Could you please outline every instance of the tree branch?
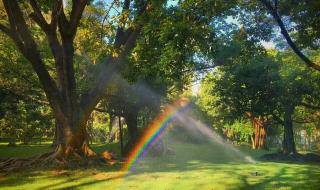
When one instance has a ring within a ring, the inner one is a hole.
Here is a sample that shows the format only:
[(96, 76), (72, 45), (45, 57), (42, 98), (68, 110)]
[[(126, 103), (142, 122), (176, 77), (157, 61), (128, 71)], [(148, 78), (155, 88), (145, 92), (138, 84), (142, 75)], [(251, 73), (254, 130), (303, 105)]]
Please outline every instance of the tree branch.
[(313, 121), (307, 120), (297, 120), (293, 119), (292, 121), (296, 123), (303, 124), (309, 123), (313, 123)]
[(103, 35), (104, 23), (107, 19), (109, 16), (110, 11), (113, 7), (115, 3), (115, 0), (113, 0), (111, 4), (104, 17), (101, 24), (101, 30), (102, 28), (100, 35), (100, 39), (102, 43), (103, 37)]
[(272, 114), (273, 119), (277, 122), (282, 125), (284, 125), (284, 121), (278, 116), (276, 114)]
[(50, 24), (52, 28), (56, 28), (59, 16), (63, 14), (64, 14), (63, 4), (62, 0), (55, 0), (51, 11), (51, 20)]
[(63, 80), (64, 80), (63, 69), (63, 56), (62, 47), (58, 39), (56, 29), (57, 31), (57, 25), (58, 17), (60, 16), (61, 10), (63, 13), (63, 9), (62, 0), (55, 0), (51, 10), (51, 20), (50, 24), (48, 23), (47, 22), (43, 16), (36, 0), (29, 0), (30, 4), (32, 7), (34, 12), (30, 15), (33, 20), (38, 24), (45, 33), (48, 40), (50, 49), (55, 60), (55, 66), (56, 68), (59, 81), (60, 85)]
[[(62, 1), (61, 3), (60, 0), (57, 2), (56, 3), (60, 6), (62, 10), (56, 13), (59, 13), (59, 15), (57, 15), (57, 22), (59, 27), (59, 31), (61, 36), (63, 40), (68, 37), (64, 37), (68, 35), (69, 22), (65, 14), (63, 8), (63, 6)], [(59, 1), (60, 3), (59, 5)]]
[[(84, 119), (89, 116), (87, 111), (93, 110), (96, 105), (99, 101), (105, 92), (108, 85), (108, 81), (116, 74), (119, 67), (124, 64), (129, 54), (135, 46), (141, 31), (142, 27), (140, 24), (134, 28), (130, 28), (125, 32), (120, 32), (118, 38), (122, 38), (121, 43), (116, 43), (117, 39), (115, 40), (114, 47), (118, 47), (122, 46), (121, 52), (118, 57), (110, 57), (102, 64), (100, 69), (98, 69), (102, 71), (98, 75), (91, 89), (87, 93), (83, 94), (80, 100), (81, 110), (81, 115), (84, 115)], [(146, 5), (143, 6), (137, 17), (141, 16), (146, 10)], [(129, 0), (125, 2), (130, 2)], [(124, 6), (129, 6), (128, 4)]]
[(33, 20), (45, 31), (49, 30), (49, 24), (48, 24), (43, 16), (36, 0), (29, 0), (30, 4), (32, 7), (34, 12), (30, 15)]
[(88, 0), (73, 0), (72, 3), (72, 9), (70, 17), (69, 35), (73, 37), (75, 36), (78, 25), (82, 16), (82, 14), (86, 5), (88, 4)]
[(319, 71), (320, 71), (320, 65), (318, 65), (310, 60), (297, 46), (293, 41), (290, 36), (280, 16), (276, 7), (273, 7), (271, 3), (267, 0), (260, 0), (265, 7), (266, 7), (269, 12), (273, 17), (277, 23), (281, 30), (282, 35), (283, 35), (286, 40), (288, 44), (295, 53), (296, 55), (300, 57), (300, 59), (304, 61), (307, 66)]
[(303, 102), (302, 102), (299, 104), (307, 108), (309, 108), (315, 110), (320, 110), (320, 106), (317, 106), (313, 105)]
[[(119, 26), (117, 30), (114, 44), (116, 48), (120, 47), (125, 41), (124, 41), (126, 37), (126, 35), (124, 35), (124, 28), (123, 26)], [(125, 0), (122, 8), (122, 13), (120, 14), (124, 14), (127, 11), (129, 10), (131, 0)], [(124, 18), (123, 18), (119, 21), (120, 23), (119, 25), (121, 25), (121, 23), (124, 25), (123, 23), (125, 22)]]
[(12, 39), (13, 35), (10, 28), (0, 23), (0, 30), (10, 37), (11, 37)]
[(103, 113), (108, 113), (108, 110), (95, 107), (94, 110), (95, 111)]

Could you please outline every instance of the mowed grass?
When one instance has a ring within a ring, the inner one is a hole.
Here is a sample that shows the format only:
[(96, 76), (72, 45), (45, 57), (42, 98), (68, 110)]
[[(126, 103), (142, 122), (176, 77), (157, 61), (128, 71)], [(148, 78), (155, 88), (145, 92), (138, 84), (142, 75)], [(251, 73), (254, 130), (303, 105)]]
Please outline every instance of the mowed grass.
[(47, 142), (40, 144), (36, 144), (24, 145), (20, 143), (17, 143), (17, 146), (13, 147), (10, 147), (6, 145), (9, 143), (0, 143), (0, 159), (15, 158), (26, 158), (34, 156), (38, 154), (44, 153), (47, 152), (52, 151), (51, 142)]
[[(219, 190), (228, 189), (232, 190), (241, 189), (245, 190), (250, 189), (281, 189), (285, 190), (290, 189), (313, 189), (318, 190), (320, 186), (320, 164), (299, 164), (268, 162), (264, 162), (248, 163), (241, 160), (240, 156), (229, 150), (212, 144), (194, 144), (174, 143), (169, 146), (176, 153), (173, 155), (154, 157), (148, 156), (142, 160), (128, 173), (120, 171), (121, 165), (122, 164), (118, 163), (112, 166), (106, 165), (93, 168), (85, 168), (70, 170), (52, 168), (30, 169), (5, 176), (0, 176), (0, 189), (106, 189), (159, 190), (173, 190), (177, 189), (186, 190), (190, 189), (201, 190)], [(92, 145), (98, 153), (105, 149), (117, 151), (118, 144), (110, 145)], [(34, 154), (46, 150), (50, 150), (49, 145), (33, 145), (30, 149)], [(3, 146), (0, 146), (0, 152), (2, 158), (13, 149), (21, 151), (20, 147), (12, 147), (3, 152)], [(260, 152), (247, 151), (255, 157), (261, 154)], [(16, 156), (22, 153), (16, 152)], [(23, 156), (27, 156), (24, 152)]]
[[(0, 143), (0, 159), (17, 158), (27, 158), (47, 152), (53, 151), (54, 150), (51, 145), (52, 145), (52, 142), (44, 142), (40, 144), (31, 144), (25, 145), (21, 143), (17, 143), (17, 146), (13, 147), (10, 147), (6, 145), (9, 143)], [(100, 154), (103, 150), (107, 150), (119, 153), (119, 145), (114, 143), (112, 144), (94, 144), (92, 145), (95, 150)]]

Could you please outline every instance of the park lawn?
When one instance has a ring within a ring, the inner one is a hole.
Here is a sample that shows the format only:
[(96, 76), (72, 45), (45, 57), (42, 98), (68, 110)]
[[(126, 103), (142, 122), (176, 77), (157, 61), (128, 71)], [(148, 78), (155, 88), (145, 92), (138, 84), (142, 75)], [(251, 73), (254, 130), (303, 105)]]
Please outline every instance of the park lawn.
[(0, 143), (0, 159), (15, 158), (26, 158), (34, 156), (38, 154), (39, 154), (51, 151), (52, 149), (51, 145), (50, 147), (51, 142), (44, 142), (46, 143), (38, 144), (34, 144), (24, 145), (21, 143), (17, 143), (17, 146), (13, 147), (10, 147), (6, 145), (9, 143)]
[[(47, 152), (53, 151), (53, 149), (51, 146), (52, 142), (43, 142), (45, 143), (37, 144), (31, 144), (25, 145), (21, 143), (17, 143), (17, 147), (8, 147), (7, 144), (9, 143), (0, 143), (0, 159), (17, 158), (27, 158), (41, 154)], [(92, 144), (93, 148), (99, 153), (100, 153), (104, 150), (109, 150), (118, 153), (118, 147), (119, 145), (115, 143), (111, 144)]]
[[(216, 148), (208, 145), (180, 144), (175, 145), (176, 155), (155, 158), (151, 157), (147, 157), (141, 161), (131, 173), (127, 175), (123, 172), (119, 172), (120, 166), (120, 162), (112, 166), (107, 165), (93, 168), (69, 170), (55, 169), (51, 168), (31, 169), (0, 177), (0, 189), (107, 189), (138, 189), (146, 190), (153, 189), (157, 190), (194, 189), (216, 189), (220, 190), (227, 189), (301, 189), (305, 190), (310, 189), (319, 189), (320, 185), (320, 164), (299, 164), (268, 162), (246, 163), (247, 162), (229, 160), (230, 152), (224, 153), (220, 150), (211, 150)], [(117, 144), (110, 145), (92, 145), (98, 152), (107, 149), (117, 150)], [(1, 156), (4, 153), (0, 146)], [(260, 155), (256, 151), (253, 156)], [(44, 147), (37, 147), (39, 151)]]

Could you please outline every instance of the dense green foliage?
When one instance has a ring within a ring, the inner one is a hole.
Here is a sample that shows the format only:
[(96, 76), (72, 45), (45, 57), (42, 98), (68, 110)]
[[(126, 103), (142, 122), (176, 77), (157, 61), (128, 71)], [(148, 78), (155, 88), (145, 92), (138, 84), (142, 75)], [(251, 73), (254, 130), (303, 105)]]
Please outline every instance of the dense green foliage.
[[(110, 189), (171, 189), (317, 189), (320, 185), (318, 164), (294, 164), (259, 162), (263, 154), (264, 159), (299, 162), (319, 161), (320, 141), (320, 0), (227, 0), (61, 0), (0, 0), (0, 162), (0, 171), (10, 171), (10, 164), (21, 166), (29, 161), (27, 157), (47, 153), (24, 166), (48, 164), (49, 168), (31, 169), (14, 175), (4, 176), (0, 172), (0, 188), (43, 189), (53, 188), (60, 189), (100, 189), (106, 187)], [(123, 180), (120, 166), (142, 135), (151, 125), (155, 128), (163, 126), (151, 136), (143, 139), (158, 142), (154, 144), (145, 142), (143, 156), (135, 171)], [(50, 168), (51, 161), (60, 166), (57, 170)], [(84, 164), (85, 169), (68, 170)], [(175, 108), (168, 106), (177, 99), (182, 100), (175, 103)], [(152, 157), (146, 156), (150, 149)], [(251, 157), (259, 161), (254, 164)], [(9, 159), (16, 157), (24, 160)], [(161, 115), (166, 110), (168, 115)]]
[[(1, 72), (0, 83), (0, 97), (1, 101), (0, 106), (0, 136), (5, 137), (12, 140), (16, 139), (28, 143), (32, 137), (41, 138), (52, 138), (53, 134), (52, 124), (52, 115), (49, 106), (48, 106), (40, 85), (30, 66), (24, 58), (14, 49), (14, 45), (9, 42), (1, 45), (0, 74)], [(1, 34), (0, 38), (4, 41), (6, 41), (6, 37)]]
[[(194, 100), (201, 109), (197, 115), (222, 133), (226, 129), (233, 131), (239, 141), (248, 141), (251, 132), (245, 113), (250, 113), (254, 117), (267, 117), (270, 125), (281, 126), (284, 121), (284, 113), (290, 112), (297, 126), (301, 127), (311, 135), (311, 131), (316, 130), (319, 122), (319, 73), (304, 66), (304, 61), (291, 51), (292, 45), (286, 46), (287, 38), (278, 33), (279, 23), (268, 5), (277, 10), (291, 38), (309, 59), (315, 63), (319, 63), (319, 24), (317, 15), (318, 1), (299, 1), (295, 4), (287, 1), (201, 1), (186, 0), (188, 1), (151, 1), (149, 13), (138, 16), (143, 6), (136, 1), (126, 10), (122, 10), (126, 1), (99, 2), (90, 2), (85, 8), (74, 38), (74, 68), (77, 92), (79, 96), (87, 93), (95, 83), (106, 58), (120, 56), (122, 48), (113, 45), (119, 34), (140, 25), (141, 32), (135, 46), (114, 78), (109, 81), (103, 97), (89, 120), (91, 133), (107, 136), (112, 132), (112, 117), (121, 116), (127, 119), (133, 117), (141, 131), (161, 109), (162, 105), (182, 95), (190, 94), (190, 87), (199, 76), (206, 76), (201, 83), (200, 91)], [(10, 38), (1, 32), (1, 65), (0, 114), (1, 137), (18, 139), (24, 141), (33, 137), (45, 137), (53, 138), (54, 124), (54, 116), (37, 77), (28, 61), (20, 54)], [(36, 41), (45, 65), (54, 79), (59, 77), (55, 68), (55, 61), (45, 33), (37, 22), (25, 21)], [(45, 18), (49, 20), (53, 1), (38, 3)], [(7, 27), (8, 21), (4, 5), (1, 2), (1, 26)], [(72, 1), (65, 3), (65, 15), (70, 16), (73, 7)], [(270, 41), (277, 45), (276, 49), (265, 49), (262, 45), (264, 41)], [(26, 13), (35, 9), (27, 3), (20, 3)], [(104, 141), (108, 138), (92, 138)]]

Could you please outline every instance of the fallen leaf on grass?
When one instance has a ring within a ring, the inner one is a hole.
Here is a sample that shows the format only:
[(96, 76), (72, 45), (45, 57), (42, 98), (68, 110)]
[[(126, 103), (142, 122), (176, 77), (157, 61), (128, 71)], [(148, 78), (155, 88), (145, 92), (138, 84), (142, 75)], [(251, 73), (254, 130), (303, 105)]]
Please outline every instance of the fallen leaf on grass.
[(4, 175), (0, 174), (0, 181), (4, 181), (6, 178)]
[(68, 175), (68, 172), (65, 170), (54, 170), (50, 172), (52, 173), (51, 174), (55, 176)]
[(98, 180), (109, 180), (121, 177), (124, 175), (119, 173), (114, 174), (106, 173), (98, 173), (94, 175), (94, 178)]

